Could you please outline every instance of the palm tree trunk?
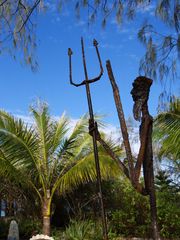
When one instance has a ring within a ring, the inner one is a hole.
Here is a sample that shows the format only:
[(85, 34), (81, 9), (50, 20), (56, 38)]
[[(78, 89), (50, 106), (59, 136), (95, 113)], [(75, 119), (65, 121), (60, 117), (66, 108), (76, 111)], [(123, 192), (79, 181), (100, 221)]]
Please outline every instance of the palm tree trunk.
[(46, 235), (50, 236), (50, 216), (44, 215), (43, 216), (43, 234)]
[(51, 191), (47, 190), (47, 193), (45, 197), (44, 198), (43, 205), (42, 203), (43, 212), (42, 210), (43, 214), (43, 234), (46, 235), (50, 236), (50, 212), (49, 208), (50, 202), (50, 192)]

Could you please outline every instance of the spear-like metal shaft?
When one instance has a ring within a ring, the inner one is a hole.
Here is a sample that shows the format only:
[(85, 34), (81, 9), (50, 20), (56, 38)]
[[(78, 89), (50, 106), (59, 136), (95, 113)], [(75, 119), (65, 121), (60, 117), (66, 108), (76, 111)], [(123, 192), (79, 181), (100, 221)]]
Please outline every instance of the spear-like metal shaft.
[[(93, 145), (94, 154), (96, 169), (97, 178), (98, 192), (99, 192), (98, 195), (101, 207), (102, 224), (103, 228), (103, 236), (104, 240), (108, 240), (108, 235), (106, 218), (105, 213), (103, 200), (102, 193), (102, 186), (101, 177), (99, 160), (97, 143), (96, 138), (96, 133), (95, 128), (92, 133)], [(85, 55), (84, 51), (84, 47), (83, 38), (81, 38), (82, 53), (84, 70), (85, 76), (85, 82), (87, 98), (89, 111), (90, 119), (91, 123), (95, 126), (95, 124), (93, 110), (91, 97), (90, 88), (88, 81), (88, 77), (86, 65)]]

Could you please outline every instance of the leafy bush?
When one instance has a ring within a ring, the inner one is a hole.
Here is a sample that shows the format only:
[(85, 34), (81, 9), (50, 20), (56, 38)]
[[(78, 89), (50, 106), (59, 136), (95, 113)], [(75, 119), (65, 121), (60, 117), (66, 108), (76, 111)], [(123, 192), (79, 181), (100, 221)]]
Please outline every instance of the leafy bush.
[(51, 234), (54, 239), (55, 240), (65, 240), (64, 236), (64, 232), (61, 230), (59, 230), (55, 228), (53, 230), (52, 228)]
[(10, 222), (5, 222), (4, 219), (0, 219), (0, 239), (6, 239), (8, 235), (9, 223)]
[[(26, 219), (20, 218), (22, 219), (16, 219), (16, 220), (18, 224), (20, 237), (24, 239), (29, 239), (31, 236), (41, 232), (42, 228), (41, 229), (41, 224), (39, 220), (30, 219)], [(10, 218), (8, 219), (0, 219), (0, 239), (6, 239), (8, 235), (9, 226), (12, 219)]]
[(117, 197), (116, 195), (117, 202), (115, 210), (113, 209), (109, 212), (110, 226), (112, 232), (117, 234), (118, 236), (129, 237), (149, 237), (150, 233), (150, 224), (149, 209), (148, 198), (143, 196), (142, 196), (135, 191), (129, 183), (125, 181), (121, 181), (115, 186)]
[(172, 179), (170, 177), (165, 171), (161, 171), (156, 178), (156, 183), (158, 191), (157, 192), (157, 199), (158, 217), (160, 229), (161, 236), (165, 238), (174, 239), (179, 238), (180, 236), (180, 201), (179, 186), (173, 183)]
[(21, 237), (29, 239), (32, 236), (38, 234), (40, 234), (42, 230), (41, 224), (39, 220), (29, 219), (21, 219), (19, 222), (19, 233)]
[(101, 240), (102, 238), (101, 230), (98, 225), (97, 225), (90, 220), (83, 221), (79, 221), (71, 220), (70, 226), (66, 228), (65, 233), (65, 239), (68, 240), (91, 240), (89, 239), (97, 240)]

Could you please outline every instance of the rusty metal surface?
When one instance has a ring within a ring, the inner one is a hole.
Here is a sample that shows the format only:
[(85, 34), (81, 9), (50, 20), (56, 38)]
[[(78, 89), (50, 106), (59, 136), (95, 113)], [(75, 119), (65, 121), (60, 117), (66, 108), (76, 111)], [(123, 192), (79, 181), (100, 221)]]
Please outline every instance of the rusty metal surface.
[(103, 235), (104, 240), (108, 240), (108, 236), (107, 225), (104, 206), (103, 202), (102, 189), (101, 176), (99, 160), (97, 143), (98, 133), (98, 129), (97, 124), (94, 119), (93, 108), (92, 104), (90, 88), (90, 84), (95, 82), (99, 80), (103, 74), (103, 69), (101, 60), (98, 48), (98, 43), (95, 39), (93, 42), (94, 47), (95, 47), (100, 67), (100, 74), (92, 79), (89, 79), (88, 76), (86, 64), (86, 60), (85, 55), (83, 38), (81, 38), (81, 42), (82, 54), (84, 73), (85, 75), (85, 80), (84, 80), (80, 83), (75, 83), (72, 79), (72, 56), (73, 52), (70, 48), (68, 49), (69, 63), (69, 70), (70, 70), (69, 74), (70, 82), (73, 86), (77, 87), (85, 85), (87, 98), (89, 113), (90, 118), (89, 121), (89, 132), (92, 137), (93, 142), (93, 146), (95, 162), (97, 178), (98, 195), (99, 201), (101, 208), (102, 225)]

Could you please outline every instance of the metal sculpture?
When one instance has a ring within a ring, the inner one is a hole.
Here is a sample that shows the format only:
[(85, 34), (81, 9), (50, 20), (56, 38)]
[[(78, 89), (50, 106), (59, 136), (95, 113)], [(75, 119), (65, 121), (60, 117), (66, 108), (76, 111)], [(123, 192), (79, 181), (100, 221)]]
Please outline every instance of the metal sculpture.
[(93, 141), (93, 146), (95, 162), (97, 178), (98, 194), (99, 202), (100, 200), (101, 210), (102, 223), (103, 231), (103, 236), (104, 240), (108, 240), (107, 224), (106, 220), (104, 207), (102, 193), (102, 189), (101, 176), (99, 160), (97, 143), (98, 135), (99, 135), (97, 123), (94, 119), (93, 109), (91, 97), (90, 88), (90, 84), (95, 82), (99, 80), (103, 74), (103, 69), (101, 60), (98, 48), (98, 43), (95, 39), (93, 42), (94, 47), (95, 47), (100, 67), (100, 72), (98, 76), (92, 79), (89, 79), (88, 76), (86, 64), (86, 60), (85, 55), (83, 38), (81, 38), (82, 55), (83, 63), (85, 78), (82, 82), (78, 84), (73, 82), (72, 77), (72, 62), (71, 57), (73, 53), (70, 47), (68, 50), (69, 62), (70, 75), (69, 73), (70, 81), (70, 82), (73, 86), (78, 87), (85, 85), (89, 112), (90, 119), (89, 120), (89, 132), (92, 137)]
[(153, 81), (146, 77), (140, 76), (134, 80), (133, 84), (133, 88), (131, 92), (134, 103), (133, 111), (134, 119), (141, 122), (139, 134), (140, 134), (140, 148), (135, 167), (135, 181), (139, 183), (139, 179), (141, 170), (141, 166), (143, 165), (143, 173), (144, 177), (145, 189), (149, 197), (151, 217), (151, 220), (153, 232), (153, 239), (160, 239), (158, 228), (157, 219), (157, 213), (156, 200), (154, 180), (153, 161), (152, 138), (153, 118), (149, 113), (148, 104), (149, 92)]
[[(149, 195), (149, 199), (151, 215), (152, 230), (152, 235), (154, 240), (159, 240), (160, 238), (158, 229), (157, 218), (156, 197), (155, 192), (154, 181), (153, 162), (152, 139), (152, 135), (153, 117), (149, 114), (148, 105), (149, 92), (153, 81), (146, 77), (141, 76), (135, 79), (133, 83), (133, 88), (131, 92), (134, 102), (133, 113), (135, 120), (141, 121), (140, 130), (140, 147), (137, 159), (135, 163), (131, 152), (131, 147), (129, 142), (129, 138), (123, 111), (119, 90), (114, 77), (110, 61), (108, 60), (106, 63), (108, 74), (112, 87), (115, 102), (120, 123), (128, 164), (128, 169), (119, 159), (119, 165), (121, 169), (124, 173), (130, 180), (132, 185), (137, 191), (143, 195)], [(111, 157), (117, 161), (117, 157), (114, 152), (106, 147), (107, 152)], [(144, 183), (145, 186), (142, 185), (139, 180), (142, 166), (143, 167)]]

